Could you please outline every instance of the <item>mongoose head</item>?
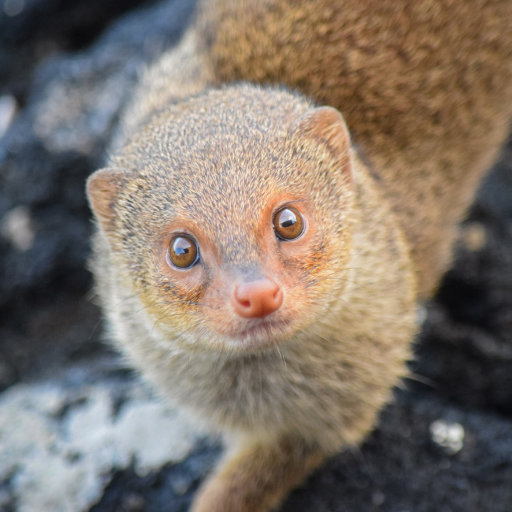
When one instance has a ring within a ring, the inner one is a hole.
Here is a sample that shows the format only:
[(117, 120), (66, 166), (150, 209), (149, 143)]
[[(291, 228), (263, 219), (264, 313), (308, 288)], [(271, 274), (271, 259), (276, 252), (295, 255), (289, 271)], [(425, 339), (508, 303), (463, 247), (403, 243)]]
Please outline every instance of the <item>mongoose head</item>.
[(217, 350), (258, 351), (282, 343), (320, 318), (327, 318), (331, 305), (338, 300), (345, 286), (351, 249), (351, 213), (354, 187), (349, 136), (341, 115), (330, 107), (314, 108), (303, 98), (281, 90), (240, 85), (209, 91), (168, 107), (152, 116), (107, 168), (94, 173), (88, 181), (88, 195), (100, 229), (109, 242), (112, 269), (129, 289), (139, 296), (143, 307), (139, 312), (171, 343)]

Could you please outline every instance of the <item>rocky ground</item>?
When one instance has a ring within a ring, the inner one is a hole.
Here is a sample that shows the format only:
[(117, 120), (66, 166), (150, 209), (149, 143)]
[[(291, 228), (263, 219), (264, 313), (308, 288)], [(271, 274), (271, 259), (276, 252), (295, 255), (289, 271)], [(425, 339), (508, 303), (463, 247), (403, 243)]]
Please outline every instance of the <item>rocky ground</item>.
[[(91, 277), (85, 268), (91, 224), (84, 193), (84, 179), (102, 163), (119, 114), (142, 66), (176, 42), (192, 11), (193, 0), (146, 2), (139, 0), (4, 0), (0, 5), (0, 390), (0, 509), (5, 512), (139, 512), (186, 511), (192, 494), (220, 454), (218, 445), (200, 438), (179, 414), (158, 400), (102, 341), (100, 313), (91, 298)], [(378, 427), (360, 449), (337, 455), (289, 498), (283, 511), (348, 512), (510, 512), (512, 508), (512, 142), (483, 185), (467, 221), (463, 225), (454, 268), (447, 275), (436, 298), (425, 306), (423, 329), (416, 346), (417, 360), (411, 365), (412, 377), (382, 414)]]

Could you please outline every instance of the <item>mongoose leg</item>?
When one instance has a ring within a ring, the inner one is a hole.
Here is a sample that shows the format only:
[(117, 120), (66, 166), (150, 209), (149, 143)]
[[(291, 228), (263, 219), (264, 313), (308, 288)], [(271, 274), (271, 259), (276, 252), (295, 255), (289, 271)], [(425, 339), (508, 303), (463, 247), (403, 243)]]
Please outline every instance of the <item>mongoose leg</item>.
[(251, 444), (228, 454), (217, 470), (203, 485), (196, 496), (190, 512), (269, 512), (279, 506), (286, 495), (325, 460), (327, 455), (322, 451), (291, 440), (285, 439), (273, 444)]

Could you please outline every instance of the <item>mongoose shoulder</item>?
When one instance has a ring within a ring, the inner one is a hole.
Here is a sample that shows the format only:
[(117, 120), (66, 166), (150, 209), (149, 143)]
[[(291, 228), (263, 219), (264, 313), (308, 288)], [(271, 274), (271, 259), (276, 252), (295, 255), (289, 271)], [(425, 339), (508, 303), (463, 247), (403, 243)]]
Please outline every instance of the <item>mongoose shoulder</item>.
[(507, 21), (512, 19), (512, 7), (507, 0), (466, 2), (437, 0), (336, 2), (332, 0), (269, 1), (220, 0), (200, 5), (196, 21), (179, 45), (148, 70), (123, 118), (122, 129), (107, 167), (89, 178), (88, 195), (98, 223), (92, 264), (112, 339), (151, 383), (209, 430), (223, 435), (228, 448), (226, 457), (191, 505), (194, 512), (269, 512), (326, 457), (365, 438), (396, 382), (404, 375), (415, 326), (416, 301), (429, 295), (448, 263), (455, 230), (484, 171), (503, 141), (512, 108), (512, 38)]

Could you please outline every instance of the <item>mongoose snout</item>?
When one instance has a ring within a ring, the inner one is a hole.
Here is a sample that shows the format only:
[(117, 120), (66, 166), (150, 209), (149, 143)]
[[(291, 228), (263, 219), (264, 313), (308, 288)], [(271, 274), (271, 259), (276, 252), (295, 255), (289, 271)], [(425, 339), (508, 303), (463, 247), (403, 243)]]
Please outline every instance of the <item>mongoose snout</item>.
[(265, 318), (280, 308), (283, 302), (284, 296), (281, 287), (270, 279), (264, 278), (256, 281), (246, 282), (236, 286), (231, 297), (231, 301), (236, 314), (243, 318)]

